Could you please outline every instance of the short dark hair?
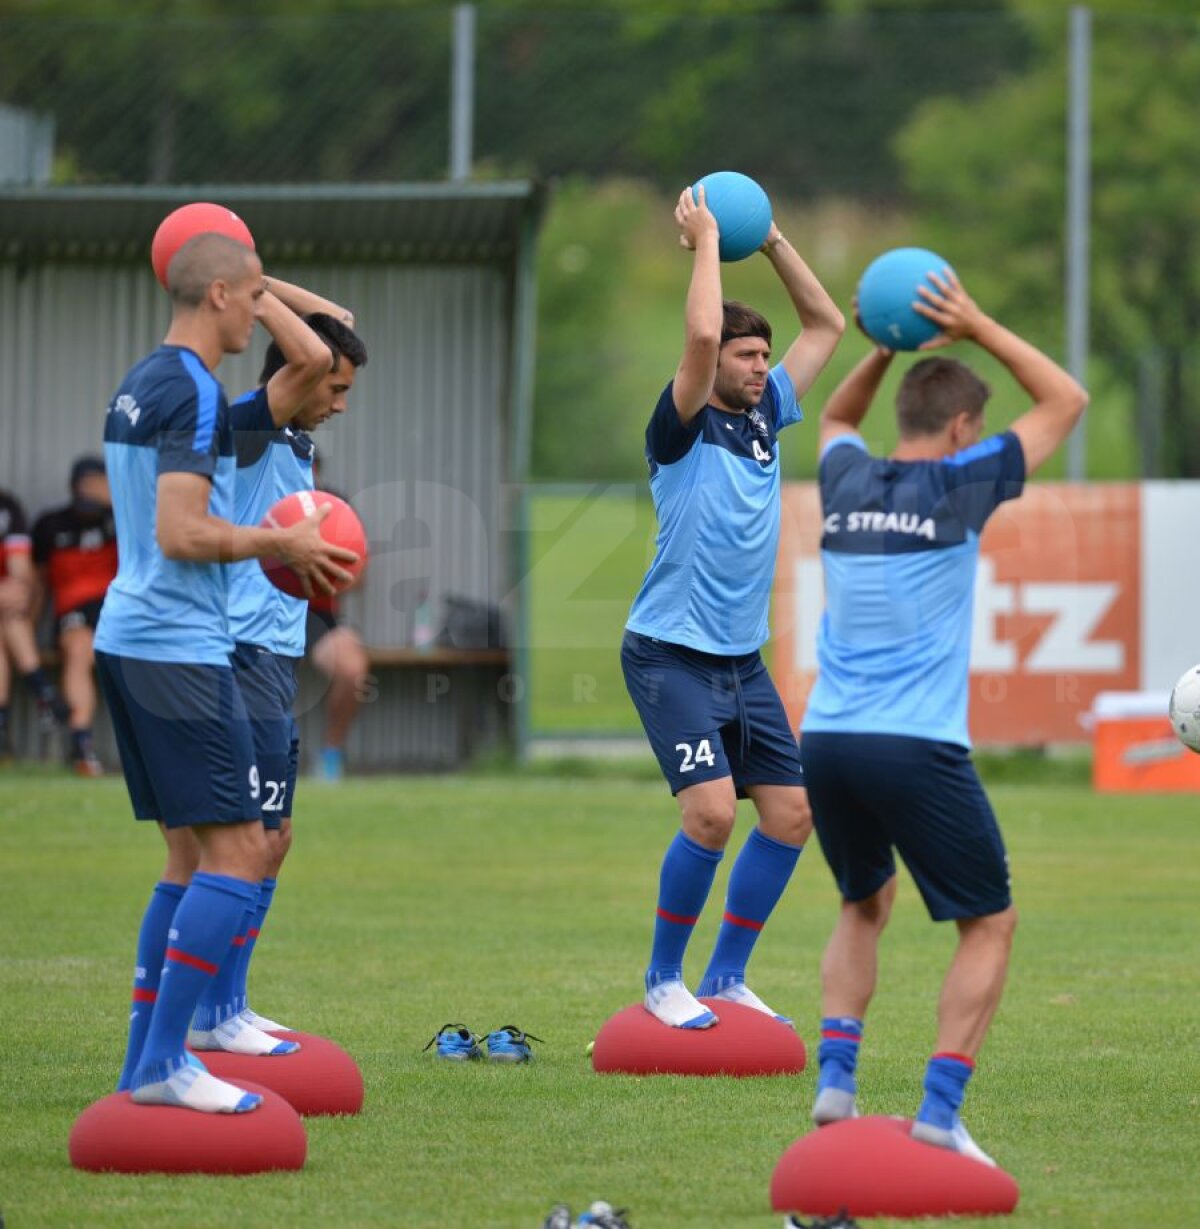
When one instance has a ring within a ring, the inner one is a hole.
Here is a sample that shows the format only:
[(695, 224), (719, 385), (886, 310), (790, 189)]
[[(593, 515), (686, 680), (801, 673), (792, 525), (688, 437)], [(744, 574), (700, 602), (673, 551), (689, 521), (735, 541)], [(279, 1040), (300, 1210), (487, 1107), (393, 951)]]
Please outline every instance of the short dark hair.
[(239, 241), (215, 232), (202, 232), (184, 243), (169, 261), (166, 274), (168, 292), (173, 305), (194, 309), (203, 302), (209, 286), (216, 280), (238, 283), (247, 276), (256, 255), (254, 250)]
[(721, 345), (736, 338), (751, 337), (761, 337), (770, 345), (772, 340), (772, 329), (767, 320), (759, 313), (744, 303), (726, 299), (723, 303), (723, 323), (721, 339)]
[(86, 478), (90, 476), (106, 476), (106, 468), (104, 460), (100, 455), (87, 454), (79, 457), (73, 462), (70, 472), (69, 486), (72, 491)]
[[(361, 338), (345, 323), (326, 313), (310, 313), (302, 318), (329, 347), (335, 365), (343, 357), (347, 358), (355, 368), (366, 366), (368, 358), (367, 350)], [(272, 340), (266, 352), (259, 378), (259, 384), (266, 384), (273, 375), (284, 367), (287, 361), (276, 341)]]
[(902, 438), (938, 435), (958, 413), (981, 414), (991, 392), (989, 386), (964, 364), (956, 360), (942, 357), (930, 357), (917, 362), (904, 375), (897, 393), (896, 406), (899, 429)]

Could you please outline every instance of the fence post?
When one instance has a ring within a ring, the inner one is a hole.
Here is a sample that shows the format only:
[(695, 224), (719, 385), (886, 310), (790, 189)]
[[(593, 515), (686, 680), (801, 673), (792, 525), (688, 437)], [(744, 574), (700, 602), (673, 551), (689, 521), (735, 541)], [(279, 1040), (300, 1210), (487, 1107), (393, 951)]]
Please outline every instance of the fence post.
[[(1066, 316), (1066, 367), (1080, 383), (1086, 383), (1089, 342), (1090, 168), (1090, 87), (1092, 35), (1092, 13), (1087, 6), (1075, 5), (1070, 9), (1069, 38), (1067, 147), (1066, 276), (1065, 296)], [(1087, 475), (1086, 415), (1077, 425), (1068, 442), (1067, 470), (1070, 481), (1083, 481)]]
[(453, 8), (453, 20), (451, 83), (449, 176), (452, 181), (462, 182), (471, 179), (473, 156), (474, 81), (475, 63), (475, 33), (476, 11), (473, 3), (460, 3)]

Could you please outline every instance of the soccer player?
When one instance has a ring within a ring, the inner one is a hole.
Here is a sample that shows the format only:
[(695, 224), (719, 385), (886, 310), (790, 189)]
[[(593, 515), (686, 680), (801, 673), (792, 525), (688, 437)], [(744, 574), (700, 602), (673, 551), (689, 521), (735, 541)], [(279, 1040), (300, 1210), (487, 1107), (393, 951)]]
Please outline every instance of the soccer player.
[(972, 606), (980, 533), (1000, 502), (1020, 496), (1025, 481), (1065, 440), (1086, 407), (1085, 390), (1051, 359), (983, 313), (948, 269), (921, 292), (918, 310), (942, 330), (924, 349), (968, 339), (1004, 364), (1034, 403), (1006, 432), (984, 439), (984, 408), (990, 389), (966, 366), (950, 358), (928, 357), (911, 366), (900, 384), (896, 405), (900, 441), (889, 458), (870, 456), (859, 430), (893, 355), (876, 348), (843, 380), (822, 413), (820, 435), (826, 608), (818, 639), (818, 676), (802, 723), (801, 756), (818, 836), (844, 902), (823, 959), (820, 1070), (813, 1116), (818, 1125), (856, 1115), (856, 1065), (864, 1020), (875, 986), (878, 944), (896, 893), (894, 850), (908, 866), (933, 920), (954, 920), (959, 941), (938, 1001), (936, 1049), (928, 1063), (913, 1138), (990, 1162), (962, 1125), (959, 1112), (982, 1042), (1001, 997), (1016, 920), (1002, 835), (969, 757), (967, 715)]
[(68, 707), (41, 667), (32, 614), (35, 595), (36, 577), (31, 557), (32, 545), (23, 508), (11, 494), (0, 490), (0, 759), (7, 758), (11, 752), (9, 729), (10, 659), (35, 701), (43, 728), (52, 729), (56, 723), (66, 724), (69, 714)]
[[(154, 892), (140, 929), (128, 1052), (120, 1083), (140, 1103), (178, 1105), (205, 1112), (246, 1112), (262, 1099), (205, 1072), (184, 1051), (188, 1025), (204, 985), (217, 971), (244, 916), (256, 906), (268, 853), (261, 817), (262, 794), (246, 714), (229, 660), (234, 645), (228, 627), (226, 563), (270, 554), (288, 561), (312, 590), (349, 579), (339, 562), (354, 562), (354, 554), (322, 541), (319, 512), (282, 531), (232, 524), (234, 467), (232, 427), (224, 392), (212, 373), (225, 355), (246, 349), (257, 319), (271, 320), (287, 310), (264, 288), (261, 264), (251, 249), (220, 235), (201, 234), (182, 246), (167, 268), (172, 319), (163, 344), (131, 369), (108, 406), (105, 429), (105, 462), (112, 484), (121, 560), (100, 615), (95, 641), (98, 678), (111, 714), (135, 817), (159, 822), (167, 845), (166, 870)], [(312, 372), (316, 379), (329, 357), (313, 351)], [(190, 862), (193, 841), (200, 846), (199, 864), (193, 875)]]
[(94, 673), (93, 638), (106, 592), (118, 569), (118, 553), (109, 486), (102, 458), (86, 455), (75, 460), (70, 473), (71, 502), (40, 515), (33, 528), (33, 559), (40, 580), (39, 599), (47, 591), (51, 598), (61, 660), (61, 686), (70, 711), (71, 763), (78, 774), (91, 777), (102, 775), (104, 770), (93, 748), (92, 726), (96, 704)]
[(630, 612), (621, 653), (626, 684), (679, 809), (681, 825), (662, 862), (654, 938), (645, 981), (645, 1007), (666, 1025), (689, 1029), (710, 1027), (718, 1018), (685, 987), (682, 968), (684, 953), (734, 826), (738, 797), (752, 798), (759, 820), (733, 866), (719, 936), (698, 993), (776, 1015), (745, 983), (745, 968), (759, 934), (786, 887), (811, 827), (796, 739), (758, 650), (768, 637), (767, 613), (775, 566), (780, 514), (778, 432), (801, 419), (799, 401), (832, 355), (844, 328), (843, 317), (811, 271), (773, 223), (762, 249), (794, 303), (803, 330), (775, 367), (770, 364), (772, 328), (758, 312), (722, 298), (717, 222), (706, 205), (686, 189), (675, 208), (681, 244), (695, 253), (686, 304), (684, 352), (674, 377), (660, 396), (646, 432), (646, 455), (659, 526), (656, 554)]
[[(246, 986), (250, 962), (274, 895), (281, 866), (292, 844), (292, 814), (299, 755), (299, 730), (293, 714), (297, 688), (297, 665), (304, 654), (307, 600), (288, 595), (272, 584), (252, 559), (230, 568), (229, 609), (234, 671), (250, 720), (261, 787), (263, 821), (270, 851), (254, 914), (246, 916), (221, 967), (198, 1003), (188, 1040), (194, 1050), (222, 1049), (251, 1054), (277, 1053), (280, 1042), (269, 1034), (288, 1027), (253, 1011), (248, 1005)], [(258, 387), (231, 405), (236, 463), (234, 521), (246, 525), (259, 524), (276, 501), (297, 491), (312, 491), (314, 447), (310, 432), (347, 409), (347, 397), (358, 371), (367, 361), (366, 347), (351, 327), (353, 316), (346, 310), (301, 288), (270, 278), (267, 282), (273, 293), (293, 314), (293, 330), (303, 329), (319, 342), (324, 362), (320, 380), (307, 377), (303, 347), (289, 354), (288, 338), (278, 331), (266, 354)]]

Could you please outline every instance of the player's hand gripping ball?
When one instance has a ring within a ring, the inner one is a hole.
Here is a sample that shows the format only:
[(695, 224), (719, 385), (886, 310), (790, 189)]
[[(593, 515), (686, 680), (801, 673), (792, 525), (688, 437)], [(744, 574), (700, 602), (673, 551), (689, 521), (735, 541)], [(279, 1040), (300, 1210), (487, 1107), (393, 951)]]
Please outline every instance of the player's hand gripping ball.
[(913, 301), (921, 301), (916, 289), (923, 284), (936, 293), (937, 287), (928, 279), (930, 273), (939, 274), (948, 267), (947, 262), (931, 251), (919, 248), (897, 248), (884, 253), (871, 263), (863, 274), (857, 289), (858, 314), (864, 331), (878, 344), (890, 350), (913, 351), (934, 338), (939, 332), (938, 324), (913, 310)]
[(757, 251), (766, 240), (772, 221), (771, 205), (766, 193), (756, 181), (746, 175), (732, 171), (718, 171), (705, 176), (693, 186), (693, 198), (698, 201), (697, 188), (704, 187), (706, 205), (716, 219), (719, 233), (719, 256), (722, 262), (741, 261)]
[(241, 242), (253, 250), (256, 244), (247, 225), (236, 213), (221, 205), (204, 202), (197, 202), (177, 208), (161, 222), (153, 238), (151, 250), (151, 262), (158, 281), (166, 288), (167, 282), (167, 271), (171, 260), (183, 245), (200, 234), (217, 233)]
[[(329, 505), (333, 509), (320, 525), (321, 536), (326, 542), (355, 552), (359, 557), (357, 563), (339, 562), (338, 566), (351, 575), (351, 580), (334, 587), (337, 592), (343, 591), (357, 578), (365, 565), (368, 552), (365, 531), (356, 513), (345, 501), (327, 492), (302, 490), (283, 497), (271, 507), (262, 521), (262, 528), (286, 528), (306, 518), (322, 506)], [(295, 597), (306, 598), (300, 576), (280, 558), (267, 556), (259, 559), (263, 572), (276, 587)]]
[(1180, 742), (1193, 751), (1200, 752), (1200, 665), (1187, 670), (1177, 681), (1171, 693), (1168, 710), (1168, 714), (1173, 730)]

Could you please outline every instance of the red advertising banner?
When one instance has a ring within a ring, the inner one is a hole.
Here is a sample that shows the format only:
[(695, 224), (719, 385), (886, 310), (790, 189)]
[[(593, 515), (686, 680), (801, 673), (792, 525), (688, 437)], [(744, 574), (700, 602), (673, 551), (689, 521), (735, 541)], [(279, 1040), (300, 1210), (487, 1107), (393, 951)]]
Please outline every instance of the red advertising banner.
[[(976, 584), (971, 672), (970, 729), (975, 742), (1031, 745), (1087, 739), (1081, 720), (1099, 691), (1134, 691), (1140, 686), (1142, 493), (1136, 484), (1089, 485), (1031, 484), (1024, 497), (1001, 506), (984, 531)], [(786, 484), (774, 608), (774, 675), (793, 722), (798, 724), (816, 671), (815, 642), (824, 600), (820, 556), (821, 515), (816, 485)]]

